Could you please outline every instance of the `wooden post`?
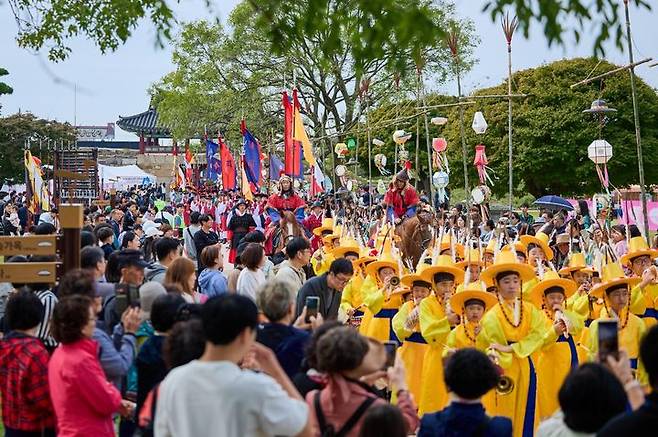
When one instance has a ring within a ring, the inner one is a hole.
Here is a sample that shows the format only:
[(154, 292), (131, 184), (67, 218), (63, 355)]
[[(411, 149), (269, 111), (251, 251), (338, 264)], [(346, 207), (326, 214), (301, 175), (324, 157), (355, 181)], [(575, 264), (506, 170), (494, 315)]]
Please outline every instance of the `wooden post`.
[(63, 273), (80, 267), (80, 256), (81, 234), (81, 229), (83, 225), (83, 205), (79, 204), (62, 204), (60, 207), (60, 222), (62, 230), (62, 245)]

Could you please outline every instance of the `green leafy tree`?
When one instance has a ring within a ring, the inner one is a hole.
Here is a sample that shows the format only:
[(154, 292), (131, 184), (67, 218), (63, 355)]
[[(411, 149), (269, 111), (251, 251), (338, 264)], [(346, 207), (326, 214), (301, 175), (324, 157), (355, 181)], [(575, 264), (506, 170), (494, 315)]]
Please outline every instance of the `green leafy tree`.
[[(12, 94), (14, 89), (5, 83), (0, 81), (0, 96), (4, 94)], [(9, 74), (7, 70), (3, 68), (0, 68), (0, 77), (4, 76)], [(2, 106), (0, 103), (0, 108), (1, 110)]]
[(0, 167), (0, 180), (9, 179), (16, 181), (22, 181), (24, 176), (24, 159), (23, 155), (26, 143), (29, 139), (32, 147), (32, 153), (40, 158), (44, 164), (53, 162), (52, 147), (47, 147), (57, 141), (75, 141), (75, 130), (69, 123), (62, 123), (52, 120), (41, 119), (30, 113), (20, 113), (0, 118)]
[[(638, 182), (638, 175), (630, 84), (627, 72), (611, 75), (603, 81), (570, 89), (570, 85), (577, 82), (594, 71), (598, 74), (615, 69), (615, 65), (592, 58), (583, 58), (555, 62), (541, 67), (519, 71), (512, 76), (516, 92), (529, 95), (524, 100), (515, 100), (513, 108), (513, 166), (516, 195), (530, 193), (535, 196), (550, 194), (570, 195), (595, 193), (602, 190), (594, 165), (587, 156), (587, 146), (599, 137), (598, 126), (591, 116), (582, 113), (596, 98), (602, 98), (618, 111), (603, 130), (602, 135), (613, 147), (613, 155), (608, 164), (611, 183), (622, 187)], [(477, 175), (473, 164), (475, 144), (485, 144), (489, 165), (495, 173), (494, 193), (502, 196), (506, 193), (508, 172), (507, 99), (475, 99), (475, 104), (467, 106), (465, 112), (465, 129), (468, 152), (469, 181), (471, 186), (477, 183)], [(658, 181), (658, 96), (655, 90), (639, 79), (637, 86), (644, 159), (646, 181)], [(462, 155), (458, 109), (451, 108), (442, 112), (436, 111), (436, 115), (445, 116), (450, 120), (445, 127), (430, 126), (430, 137), (446, 137), (451, 173), (450, 187), (463, 187)], [(376, 128), (377, 124), (383, 124), (395, 118), (397, 109), (390, 106), (373, 111), (371, 119), (373, 137), (378, 137), (387, 143), (382, 152), (392, 161), (394, 150), (391, 138), (394, 127)], [(488, 131), (483, 135), (476, 135), (470, 127), (475, 111), (482, 111), (488, 123)], [(424, 151), (425, 137), (421, 129), (421, 176), (427, 184), (427, 156)], [(501, 94), (507, 93), (507, 83), (479, 90), (474, 95)], [(430, 96), (427, 104), (439, 104), (457, 101), (454, 97)], [(411, 117), (398, 127), (415, 132), (415, 118)], [(361, 168), (367, 168), (367, 152), (362, 150), (360, 154)], [(413, 116), (413, 109), (405, 109), (404, 113)], [(364, 141), (363, 126), (359, 138)], [(411, 145), (406, 148), (413, 152), (415, 148)]]
[[(403, 76), (390, 66), (403, 61), (409, 69), (421, 68), (425, 76), (435, 85), (444, 82), (451, 72), (449, 51), (445, 42), (435, 45), (426, 45), (419, 54), (421, 61), (417, 66), (413, 57), (413, 47), (400, 45), (396, 51), (384, 51), (380, 59), (370, 61), (357, 68), (349, 43), (345, 44), (340, 54), (329, 57), (324, 53), (326, 32), (320, 31), (292, 41), (283, 54), (276, 54), (271, 51), (270, 35), (263, 29), (252, 24), (257, 20), (257, 13), (249, 2), (242, 2), (228, 17), (230, 32), (220, 24), (201, 21), (186, 25), (177, 41), (173, 59), (177, 69), (166, 76), (154, 87), (153, 94), (163, 121), (174, 129), (177, 136), (197, 135), (204, 127), (217, 126), (230, 138), (237, 139), (239, 119), (244, 115), (256, 133), (265, 134), (272, 128), (281, 131), (281, 89), (297, 85), (301, 106), (314, 136), (322, 138), (329, 134), (344, 133), (357, 124), (365, 109), (362, 98), (367, 93), (371, 106), (412, 95), (417, 86), (414, 74)], [(473, 31), (470, 22), (454, 21), (452, 5), (441, 3), (441, 7), (432, 7), (427, 10), (434, 26), (452, 26), (460, 28), (463, 67), (466, 71), (472, 65)], [(352, 18), (349, 24), (356, 33), (359, 15), (365, 12), (349, 7)]]
[[(257, 25), (266, 32), (272, 48), (279, 54), (285, 54), (296, 40), (319, 33), (323, 34), (320, 56), (328, 63), (348, 46), (357, 70), (364, 69), (367, 62), (383, 58), (382, 54), (392, 51), (391, 64), (402, 70), (406, 66), (402, 60), (403, 48), (414, 47), (416, 62), (421, 59), (422, 46), (443, 40), (445, 28), (436, 27), (428, 13), (431, 2), (424, 0), (314, 0), (305, 2), (297, 0), (248, 0), (257, 13)], [(157, 44), (162, 45), (170, 39), (176, 23), (172, 9), (166, 0), (89, 0), (74, 2), (67, 0), (7, 0), (18, 27), (18, 42), (22, 47), (37, 50), (47, 47), (50, 60), (64, 60), (70, 53), (70, 40), (81, 35), (96, 44), (102, 52), (112, 51), (127, 40), (142, 19), (147, 19), (155, 29)], [(562, 43), (565, 34), (572, 34), (578, 39), (583, 31), (597, 28), (594, 49), (599, 54), (603, 53), (603, 43), (611, 38), (620, 46), (623, 36), (618, 0), (597, 0), (593, 2), (585, 0), (482, 0), (483, 7), (496, 21), (508, 7), (518, 16), (521, 28), (528, 38), (530, 26), (534, 23), (542, 25), (549, 44)], [(648, 0), (624, 0), (642, 8), (651, 9)], [(214, 12), (210, 0), (205, 0), (209, 14)], [(576, 23), (571, 29), (563, 24), (570, 22)], [(354, 10), (361, 11), (357, 16), (352, 15)]]

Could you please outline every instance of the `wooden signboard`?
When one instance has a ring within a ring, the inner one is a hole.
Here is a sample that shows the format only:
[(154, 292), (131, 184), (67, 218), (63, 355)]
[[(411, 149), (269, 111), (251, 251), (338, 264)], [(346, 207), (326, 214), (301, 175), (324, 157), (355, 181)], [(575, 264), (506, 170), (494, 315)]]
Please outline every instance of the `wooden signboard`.
[(0, 282), (23, 283), (56, 283), (57, 275), (57, 263), (48, 263), (50, 262), (38, 263), (6, 263), (0, 264)]
[(110, 205), (110, 200), (93, 200), (92, 203), (92, 205), (101, 206), (106, 206)]
[(57, 235), (29, 235), (31, 236), (0, 237), (0, 255), (56, 255), (56, 245)]

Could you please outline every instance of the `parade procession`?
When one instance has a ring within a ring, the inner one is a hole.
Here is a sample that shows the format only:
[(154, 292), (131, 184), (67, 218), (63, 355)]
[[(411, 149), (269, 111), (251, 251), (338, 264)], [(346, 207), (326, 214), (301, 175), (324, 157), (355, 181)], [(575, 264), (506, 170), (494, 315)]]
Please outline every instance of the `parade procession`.
[[(0, 426), (6, 437), (410, 437), (513, 437), (656, 436), (658, 432), (658, 70), (653, 54), (657, 13), (643, 0), (569, 0), (460, 2), (421, 0), (235, 0), (197, 5), (147, 0), (84, 2), (74, 8), (65, 1), (11, 0), (4, 7), (17, 29), (0, 37), (13, 41), (7, 67), (0, 65)], [(34, 50), (43, 71), (22, 69), (27, 49)], [(143, 23), (153, 25), (159, 49), (143, 44)], [(73, 115), (61, 109), (60, 88), (72, 96)], [(99, 50), (79, 60), (81, 42), (95, 44)], [(24, 108), (32, 104), (43, 110), (43, 119)], [(100, 116), (117, 120), (99, 126)]]

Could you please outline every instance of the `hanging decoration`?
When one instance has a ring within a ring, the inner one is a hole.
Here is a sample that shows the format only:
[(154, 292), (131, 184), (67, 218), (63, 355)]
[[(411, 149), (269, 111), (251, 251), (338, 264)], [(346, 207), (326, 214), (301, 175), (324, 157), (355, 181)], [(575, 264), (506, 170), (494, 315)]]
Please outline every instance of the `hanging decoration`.
[(438, 171), (433, 174), (432, 181), (437, 190), (438, 201), (440, 205), (444, 203), (449, 199), (445, 190), (449, 183), (449, 174), (444, 171)]
[(473, 123), (472, 124), (472, 128), (475, 132), (477, 134), (483, 134), (487, 131), (488, 125), (481, 111), (477, 111), (474, 115)]
[(488, 185), (493, 185), (493, 182), (491, 178), (488, 173), (492, 169), (488, 165), (488, 160), (485, 151), (486, 147), (482, 144), (478, 144), (475, 148), (475, 153), (474, 164), (477, 170), (480, 182), (483, 185), (490, 184)]
[(335, 147), (334, 151), (338, 158), (344, 158), (348, 155), (349, 151), (347, 144), (341, 142), (336, 144)]
[(377, 184), (377, 191), (380, 195), (384, 195), (386, 193), (387, 189), (385, 184), (383, 180), (380, 180)]
[(588, 147), (588, 156), (591, 161), (594, 162), (599, 180), (607, 192), (609, 189), (609, 178), (607, 166), (607, 163), (613, 155), (612, 145), (605, 140), (600, 139), (592, 142)]
[(353, 138), (348, 138), (347, 141), (347, 147), (349, 151), (352, 151), (356, 149), (356, 140)]
[(374, 163), (377, 169), (379, 170), (380, 174), (386, 176), (391, 174), (390, 171), (386, 170), (387, 159), (385, 155), (380, 153), (374, 156)]
[(404, 168), (411, 171), (411, 163), (409, 160), (409, 152), (405, 148), (405, 144), (411, 137), (411, 133), (406, 132), (403, 130), (396, 130), (393, 134), (393, 139), (396, 144), (399, 148), (397, 155), (398, 163)]
[(433, 152), (433, 166), (441, 171), (448, 173), (450, 173), (447, 156), (445, 152), (447, 148), (447, 143), (446, 139), (441, 137), (442, 138), (433, 138), (432, 144)]

